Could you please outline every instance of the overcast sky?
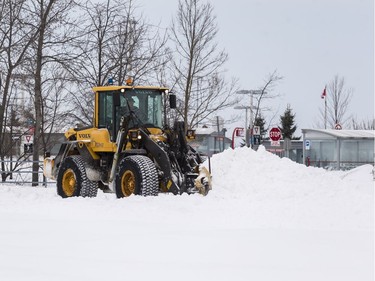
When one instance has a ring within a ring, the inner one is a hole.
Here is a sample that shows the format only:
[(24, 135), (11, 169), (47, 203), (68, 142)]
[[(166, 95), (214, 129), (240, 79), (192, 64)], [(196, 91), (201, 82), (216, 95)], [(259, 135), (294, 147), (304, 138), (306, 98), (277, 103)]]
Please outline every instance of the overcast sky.
[[(279, 124), (279, 117), (289, 103), (295, 115), (298, 128), (312, 128), (320, 119), (319, 108), (323, 108), (324, 103), (320, 96), (326, 84), (330, 82), (336, 74), (345, 78), (346, 88), (352, 88), (354, 94), (348, 111), (360, 120), (370, 120), (374, 115), (374, 4), (372, 0), (235, 0), (230, 1), (218, 0), (212, 2), (219, 29), (218, 44), (229, 53), (229, 60), (226, 65), (228, 78), (238, 77), (241, 89), (257, 89), (262, 86), (267, 75), (275, 70), (284, 78), (274, 91), (282, 95), (271, 104), (273, 111), (278, 113), (275, 123)], [(137, 2), (145, 17), (154, 22), (161, 21), (161, 25), (167, 27), (176, 13), (178, 0), (138, 0)], [(244, 126), (244, 111), (242, 120), (229, 126), (229, 129), (239, 126)], [(238, 109), (232, 112), (241, 113)]]

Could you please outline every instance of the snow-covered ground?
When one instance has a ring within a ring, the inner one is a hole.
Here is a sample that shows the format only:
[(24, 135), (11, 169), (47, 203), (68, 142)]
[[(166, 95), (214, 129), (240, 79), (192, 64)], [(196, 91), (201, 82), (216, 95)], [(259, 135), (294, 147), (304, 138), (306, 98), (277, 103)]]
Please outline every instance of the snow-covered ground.
[(374, 281), (374, 194), (373, 167), (368, 165), (346, 172), (332, 172), (317, 168), (306, 167), (268, 153), (262, 147), (256, 152), (248, 148), (229, 149), (211, 158), (213, 189), (207, 196), (162, 194), (157, 197), (146, 197), (134, 196), (119, 200), (112, 194), (99, 193), (97, 198), (76, 198), (62, 199), (56, 195), (55, 187), (41, 188), (0, 185), (0, 280), (81, 280), (164, 280), (232, 280), (313, 281), (332, 280)]

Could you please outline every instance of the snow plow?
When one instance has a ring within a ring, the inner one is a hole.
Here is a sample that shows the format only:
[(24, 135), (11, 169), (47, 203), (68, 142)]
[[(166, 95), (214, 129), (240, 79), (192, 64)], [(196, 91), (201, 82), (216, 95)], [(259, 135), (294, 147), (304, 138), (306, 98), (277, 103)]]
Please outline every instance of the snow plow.
[(174, 194), (193, 193), (207, 194), (211, 188), (211, 174), (202, 164), (202, 157), (188, 144), (183, 122), (175, 122), (173, 127), (169, 126), (165, 108), (168, 101), (171, 109), (176, 108), (176, 97), (166, 88), (127, 85), (123, 86), (102, 86), (94, 87), (95, 99), (93, 125), (85, 128), (71, 128), (65, 132), (66, 142), (60, 144), (58, 152), (55, 156), (45, 155), (43, 172), (45, 176), (57, 181), (57, 194), (64, 198), (76, 196), (89, 197), (95, 197), (99, 189), (108, 192), (115, 193), (118, 198), (127, 197), (131, 195), (155, 196), (162, 192), (169, 192)]

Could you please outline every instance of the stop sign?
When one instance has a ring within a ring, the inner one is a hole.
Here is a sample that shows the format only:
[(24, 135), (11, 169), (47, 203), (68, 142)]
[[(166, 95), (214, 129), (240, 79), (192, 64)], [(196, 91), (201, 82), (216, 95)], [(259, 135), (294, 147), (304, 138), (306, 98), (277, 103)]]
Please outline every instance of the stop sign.
[(272, 141), (279, 141), (281, 138), (281, 130), (277, 127), (275, 127), (271, 129), (269, 133), (269, 136)]

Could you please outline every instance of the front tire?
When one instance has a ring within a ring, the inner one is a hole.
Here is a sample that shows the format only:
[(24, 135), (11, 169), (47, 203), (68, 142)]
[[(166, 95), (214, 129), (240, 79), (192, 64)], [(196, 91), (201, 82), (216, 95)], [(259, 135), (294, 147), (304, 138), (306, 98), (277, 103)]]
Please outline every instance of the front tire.
[(81, 155), (73, 155), (65, 158), (59, 169), (57, 177), (57, 194), (64, 198), (77, 196), (88, 197), (96, 197), (98, 189), (98, 182), (94, 182), (89, 180), (86, 173), (85, 163)]
[(128, 197), (132, 194), (147, 196), (157, 196), (159, 190), (158, 177), (155, 165), (151, 159), (145, 156), (141, 155), (132, 155), (124, 158), (120, 163), (116, 174), (115, 181), (115, 188), (116, 194), (118, 198)]

